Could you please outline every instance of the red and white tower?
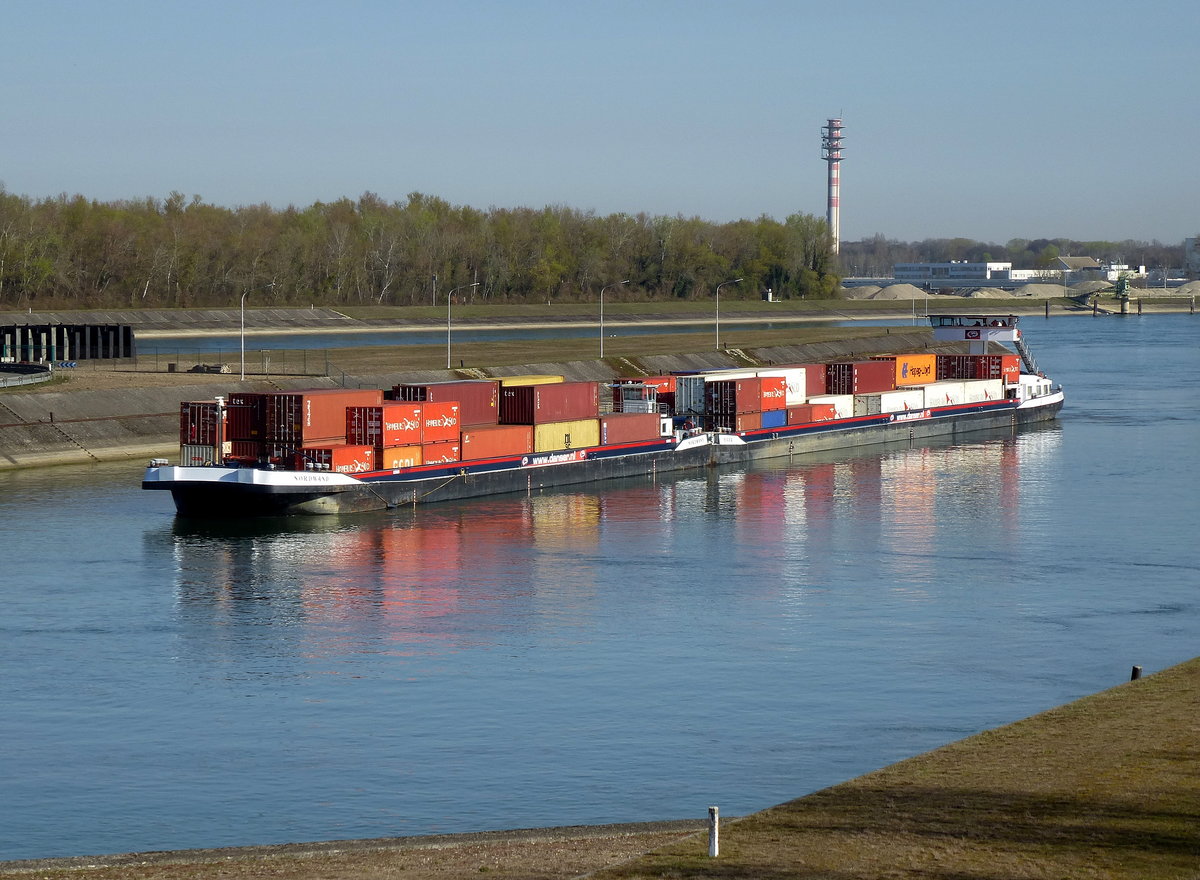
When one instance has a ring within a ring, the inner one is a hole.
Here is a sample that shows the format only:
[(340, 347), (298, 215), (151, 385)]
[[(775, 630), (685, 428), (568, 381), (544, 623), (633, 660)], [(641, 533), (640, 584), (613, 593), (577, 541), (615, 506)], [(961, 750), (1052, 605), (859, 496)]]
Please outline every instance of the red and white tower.
[(842, 131), (842, 119), (831, 117), (822, 129), (823, 135), (822, 140), (823, 158), (828, 164), (828, 193), (827, 220), (832, 241), (832, 247), (835, 254), (839, 252), (840, 230), (840, 174)]

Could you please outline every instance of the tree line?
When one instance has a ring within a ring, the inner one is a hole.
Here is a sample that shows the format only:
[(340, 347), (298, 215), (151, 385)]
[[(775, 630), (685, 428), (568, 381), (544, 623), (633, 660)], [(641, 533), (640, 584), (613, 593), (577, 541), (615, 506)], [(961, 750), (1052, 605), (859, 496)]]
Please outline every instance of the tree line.
[(929, 239), (917, 242), (901, 242), (878, 234), (868, 239), (841, 243), (840, 256), (844, 276), (891, 277), (896, 263), (965, 261), (970, 262), (1011, 262), (1016, 269), (1048, 268), (1059, 256), (1093, 257), (1101, 262), (1145, 266), (1150, 270), (1163, 268), (1178, 270), (1184, 265), (1184, 250), (1182, 241), (1177, 245), (1165, 245), (1157, 241), (1082, 241), (1063, 238), (1045, 239), (1013, 239), (1003, 245), (976, 241), (967, 238)]
[(0, 309), (230, 307), (251, 291), (255, 305), (426, 305), (440, 303), (456, 288), (458, 301), (513, 302), (545, 300), (592, 300), (609, 284), (611, 298), (688, 298), (708, 296), (721, 281), (742, 280), (721, 290), (727, 298), (757, 298), (769, 287), (778, 298), (836, 297), (841, 280), (825, 220), (798, 212), (782, 222), (768, 217), (718, 224), (695, 218), (618, 214), (603, 216), (562, 206), (480, 210), (419, 193), (389, 204), (375, 194), (279, 210), (266, 205), (222, 207), (176, 193), (166, 197), (101, 203), (78, 195), (36, 200), (0, 189)]

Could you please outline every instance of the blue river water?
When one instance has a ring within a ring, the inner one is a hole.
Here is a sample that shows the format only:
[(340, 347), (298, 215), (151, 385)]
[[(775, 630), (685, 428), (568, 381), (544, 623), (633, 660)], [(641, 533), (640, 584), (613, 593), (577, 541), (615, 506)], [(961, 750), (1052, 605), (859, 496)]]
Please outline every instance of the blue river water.
[(98, 465), (0, 473), (0, 669), (0, 859), (695, 817), (716, 803), (727, 816), (754, 811), (1128, 680), (1132, 664), (1153, 672), (1200, 654), (1200, 478), (1200, 319), (1178, 316), (1027, 319), (1022, 324), (1042, 367), (1067, 387), (1068, 406), (1053, 426), (954, 445), (892, 448), (710, 473), (328, 519), (207, 524), (176, 519), (166, 494), (141, 492), (139, 465)]

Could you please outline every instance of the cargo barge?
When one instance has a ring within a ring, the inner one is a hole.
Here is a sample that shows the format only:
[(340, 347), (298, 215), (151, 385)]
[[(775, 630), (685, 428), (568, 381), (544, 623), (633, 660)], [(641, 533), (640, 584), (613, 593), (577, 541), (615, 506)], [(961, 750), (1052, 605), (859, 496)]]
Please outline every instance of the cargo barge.
[[(1013, 315), (931, 316), (935, 341), (966, 342), (967, 354), (886, 354), (867, 360), (708, 371), (602, 383), (564, 381), (562, 376), (529, 376), (398, 385), (389, 390), (329, 390), (242, 394), (181, 405), (179, 465), (156, 458), (144, 472), (143, 489), (171, 491), (179, 515), (212, 517), (311, 515), (359, 512), (584, 483), (902, 441), (914, 443), (1054, 419), (1064, 403), (1064, 392), (1038, 371)], [(996, 354), (990, 343), (1012, 343), (1017, 353)]]

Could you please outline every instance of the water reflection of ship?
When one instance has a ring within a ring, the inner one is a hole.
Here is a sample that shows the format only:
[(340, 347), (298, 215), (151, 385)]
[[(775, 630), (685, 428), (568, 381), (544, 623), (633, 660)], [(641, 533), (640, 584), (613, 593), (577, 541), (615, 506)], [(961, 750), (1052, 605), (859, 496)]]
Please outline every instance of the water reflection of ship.
[[(559, 603), (565, 592), (581, 597), (595, 593), (593, 559), (599, 542), (602, 499), (595, 494), (562, 492), (421, 509), (386, 517), (259, 520), (233, 523), (176, 519), (171, 536), (175, 561), (175, 587), (182, 612), (192, 619), (203, 613), (215, 624), (272, 623), (284, 626), (328, 624), (342, 620), (375, 621), (375, 636), (394, 642), (420, 643), (488, 640), (487, 629), (523, 630), (537, 625), (538, 605)], [(490, 613), (503, 608), (504, 620), (488, 622)], [(561, 608), (551, 613), (561, 622)]]
[(1038, 478), (1040, 462), (1052, 460), (1062, 432), (1054, 425), (965, 445), (925, 445), (857, 455), (805, 456), (803, 464), (771, 463), (763, 466), (606, 483), (603, 491), (556, 491), (365, 517), (193, 522), (177, 518), (170, 534), (175, 558), (175, 588), (181, 611), (189, 620), (246, 629), (250, 637), (277, 639), (274, 650), (356, 651), (355, 640), (370, 637), (390, 643), (390, 650), (451, 649), (464, 642), (476, 644), (540, 626), (585, 625), (597, 611), (600, 570), (614, 548), (636, 546), (683, 571), (688, 561), (674, 534), (682, 519), (715, 517), (730, 520), (736, 557), (747, 566), (746, 588), (797, 595), (835, 579), (834, 566), (852, 564), (856, 552), (879, 550), (898, 580), (911, 584), (933, 576), (938, 546), (939, 513), (964, 505), (981, 526), (1017, 540), (1022, 518), (1021, 482)]
[(845, 455), (788, 468), (774, 467), (747, 470), (738, 481), (739, 517), (757, 520), (757, 528), (746, 533), (773, 536), (776, 553), (761, 555), (764, 569), (770, 571), (773, 559), (783, 561), (781, 582), (791, 591), (823, 583), (836, 575), (831, 566), (852, 563), (852, 552), (882, 551), (889, 570), (902, 582), (932, 578), (939, 548), (939, 521), (956, 521), (963, 507), (980, 527), (998, 532), (1008, 540), (1020, 540), (1023, 533), (1021, 485), (1040, 480), (1040, 469), (1061, 444), (1061, 427), (1053, 424), (1016, 434), (1004, 431), (970, 444), (932, 444), (899, 448), (880, 454)]

